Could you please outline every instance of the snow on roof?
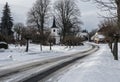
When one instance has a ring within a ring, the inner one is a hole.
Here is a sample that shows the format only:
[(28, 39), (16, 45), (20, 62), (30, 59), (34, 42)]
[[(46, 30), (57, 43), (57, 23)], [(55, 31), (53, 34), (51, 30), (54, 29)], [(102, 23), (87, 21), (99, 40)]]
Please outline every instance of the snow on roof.
[(86, 33), (79, 32), (79, 34), (78, 32), (76, 36), (81, 36), (81, 37), (89, 35)]
[(97, 37), (100, 38), (105, 38), (105, 36), (101, 34), (98, 34)]
[(0, 44), (8, 44), (5, 42), (0, 42)]

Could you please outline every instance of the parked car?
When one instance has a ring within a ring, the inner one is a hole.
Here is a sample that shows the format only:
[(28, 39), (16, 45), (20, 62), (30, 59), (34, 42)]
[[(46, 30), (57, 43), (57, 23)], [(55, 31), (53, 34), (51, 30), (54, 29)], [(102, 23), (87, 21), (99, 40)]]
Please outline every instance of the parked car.
[(8, 49), (8, 44), (5, 42), (0, 42), (0, 49), (5, 48), (3, 49)]

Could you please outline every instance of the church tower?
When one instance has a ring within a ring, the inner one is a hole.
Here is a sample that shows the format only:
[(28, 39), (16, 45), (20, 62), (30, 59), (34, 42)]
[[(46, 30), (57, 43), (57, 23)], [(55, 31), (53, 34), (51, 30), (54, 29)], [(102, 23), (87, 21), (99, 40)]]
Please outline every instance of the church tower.
[(55, 18), (54, 16), (53, 23), (53, 24), (51, 28), (51, 35), (55, 40), (55, 44), (59, 44), (60, 42), (60, 31), (58, 27), (57, 28)]

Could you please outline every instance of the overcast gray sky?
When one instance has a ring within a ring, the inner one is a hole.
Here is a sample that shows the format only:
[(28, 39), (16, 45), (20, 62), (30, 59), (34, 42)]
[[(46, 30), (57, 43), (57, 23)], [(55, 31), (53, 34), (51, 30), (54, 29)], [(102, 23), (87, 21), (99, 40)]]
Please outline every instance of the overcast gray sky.
[[(0, 0), (0, 16), (1, 18), (1, 14), (4, 6), (7, 1), (11, 9), (12, 15), (14, 17), (14, 21), (15, 23), (18, 22), (23, 22), (24, 24), (26, 23), (27, 15), (28, 12), (32, 6), (35, 2), (37, 0)], [(100, 10), (96, 8), (96, 5), (92, 2), (83, 2), (79, 0), (77, 0), (77, 5), (79, 6), (81, 13), (81, 19), (84, 24), (82, 27), (84, 29), (86, 29), (90, 31), (92, 29), (97, 28), (97, 26), (99, 22), (101, 19), (97, 13), (100, 13)], [(51, 0), (52, 2), (55, 0)]]

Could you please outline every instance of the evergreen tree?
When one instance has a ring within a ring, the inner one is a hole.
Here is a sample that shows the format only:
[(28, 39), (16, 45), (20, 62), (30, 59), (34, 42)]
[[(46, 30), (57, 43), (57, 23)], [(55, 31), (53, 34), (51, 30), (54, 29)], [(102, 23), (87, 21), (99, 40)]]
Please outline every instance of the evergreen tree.
[(6, 36), (5, 37), (9, 36), (13, 36), (12, 28), (13, 24), (13, 20), (11, 16), (10, 8), (9, 7), (7, 2), (6, 5), (4, 7), (3, 11), (3, 15), (1, 19), (1, 31), (2, 35)]

